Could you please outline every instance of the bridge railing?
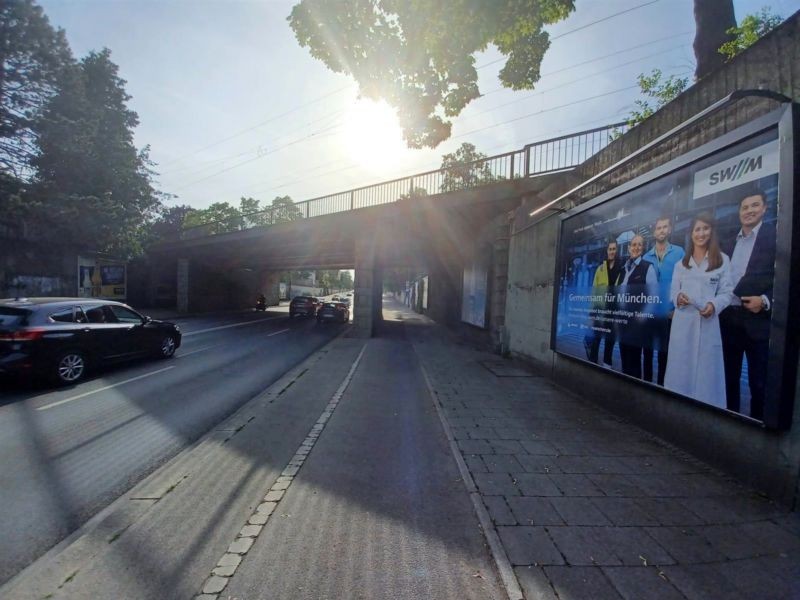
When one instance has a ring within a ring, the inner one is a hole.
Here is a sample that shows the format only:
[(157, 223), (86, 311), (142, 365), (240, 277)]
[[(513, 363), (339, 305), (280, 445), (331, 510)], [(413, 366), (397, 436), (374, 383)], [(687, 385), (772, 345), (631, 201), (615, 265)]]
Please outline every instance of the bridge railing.
[(580, 164), (604, 148), (618, 135), (627, 129), (627, 123), (616, 123), (525, 145), (523, 149), (489, 157), (476, 161), (425, 172), (294, 203), (219, 221), (188, 227), (181, 231), (181, 239), (187, 239), (337, 213), (396, 202), (400, 200), (470, 189), (497, 182), (542, 175), (572, 168)]

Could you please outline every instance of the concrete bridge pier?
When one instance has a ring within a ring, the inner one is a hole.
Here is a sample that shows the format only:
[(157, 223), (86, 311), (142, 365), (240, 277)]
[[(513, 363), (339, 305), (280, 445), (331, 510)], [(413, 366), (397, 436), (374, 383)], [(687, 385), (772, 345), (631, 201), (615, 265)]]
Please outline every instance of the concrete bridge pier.
[(354, 337), (368, 338), (374, 335), (376, 324), (382, 319), (382, 295), (383, 283), (382, 270), (377, 257), (378, 253), (375, 232), (356, 239), (353, 315), (353, 333)]
[(272, 270), (262, 269), (258, 272), (256, 284), (257, 284), (252, 296), (254, 302), (259, 293), (264, 294), (267, 306), (275, 306), (279, 304), (280, 298), (280, 272)]

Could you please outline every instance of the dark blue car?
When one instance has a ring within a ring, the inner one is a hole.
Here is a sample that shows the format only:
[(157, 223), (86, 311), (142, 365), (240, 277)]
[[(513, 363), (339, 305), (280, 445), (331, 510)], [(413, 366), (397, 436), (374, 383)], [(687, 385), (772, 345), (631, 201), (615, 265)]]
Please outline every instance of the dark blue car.
[(73, 384), (81, 380), (89, 369), (102, 364), (122, 361), (149, 355), (169, 359), (182, 342), (179, 327), (172, 323), (153, 320), (140, 314), (128, 306), (118, 302), (88, 298), (31, 298), (0, 300), (0, 373), (17, 374), (37, 379), (45, 378), (57, 384)]

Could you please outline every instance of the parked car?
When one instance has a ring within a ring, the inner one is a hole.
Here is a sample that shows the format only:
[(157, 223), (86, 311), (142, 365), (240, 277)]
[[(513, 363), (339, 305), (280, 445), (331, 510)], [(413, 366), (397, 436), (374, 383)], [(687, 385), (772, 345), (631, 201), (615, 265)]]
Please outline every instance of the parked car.
[(73, 384), (83, 379), (88, 370), (101, 364), (121, 361), (149, 355), (170, 359), (181, 343), (181, 333), (178, 326), (172, 323), (153, 320), (140, 314), (128, 306), (118, 302), (89, 298), (31, 298), (0, 300), (0, 373), (19, 374), (25, 376), (46, 378), (57, 384)]
[(317, 314), (317, 319), (318, 323), (332, 322), (330, 321), (345, 323), (349, 320), (349, 310), (345, 304), (340, 302), (327, 302), (322, 305)]
[(349, 307), (351, 303), (351, 302), (350, 298), (346, 297), (340, 297), (339, 300), (340, 303), (344, 304)]
[(309, 317), (312, 317), (316, 315), (320, 302), (317, 298), (309, 296), (297, 296), (291, 300), (289, 312), (290, 318), (292, 318), (296, 315), (301, 315)]

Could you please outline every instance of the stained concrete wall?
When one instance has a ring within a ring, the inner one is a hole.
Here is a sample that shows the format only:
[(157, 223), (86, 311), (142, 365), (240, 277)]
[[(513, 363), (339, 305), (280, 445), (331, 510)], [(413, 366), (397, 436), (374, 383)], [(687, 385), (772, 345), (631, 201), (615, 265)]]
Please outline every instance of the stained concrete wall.
[[(763, 490), (786, 504), (796, 505), (798, 497), (798, 471), (800, 467), (800, 407), (796, 408), (792, 429), (781, 432), (766, 430), (677, 398), (650, 387), (631, 382), (575, 360), (551, 352), (550, 345), (557, 238), (560, 221), (557, 213), (530, 218), (529, 210), (565, 193), (577, 182), (588, 179), (736, 89), (765, 88), (785, 94), (796, 101), (800, 96), (800, 20), (797, 15), (717, 72), (700, 81), (667, 106), (580, 167), (578, 171), (535, 196), (530, 196), (516, 213), (511, 236), (505, 322), (505, 333), (511, 353), (531, 362), (550, 374), (556, 382), (581, 394)], [(653, 169), (777, 107), (774, 102), (757, 100), (744, 102), (646, 154), (556, 207), (566, 210)]]
[(76, 296), (78, 291), (77, 270), (79, 252), (77, 248), (17, 239), (13, 240), (0, 240), (0, 298), (21, 296), (36, 297)]

